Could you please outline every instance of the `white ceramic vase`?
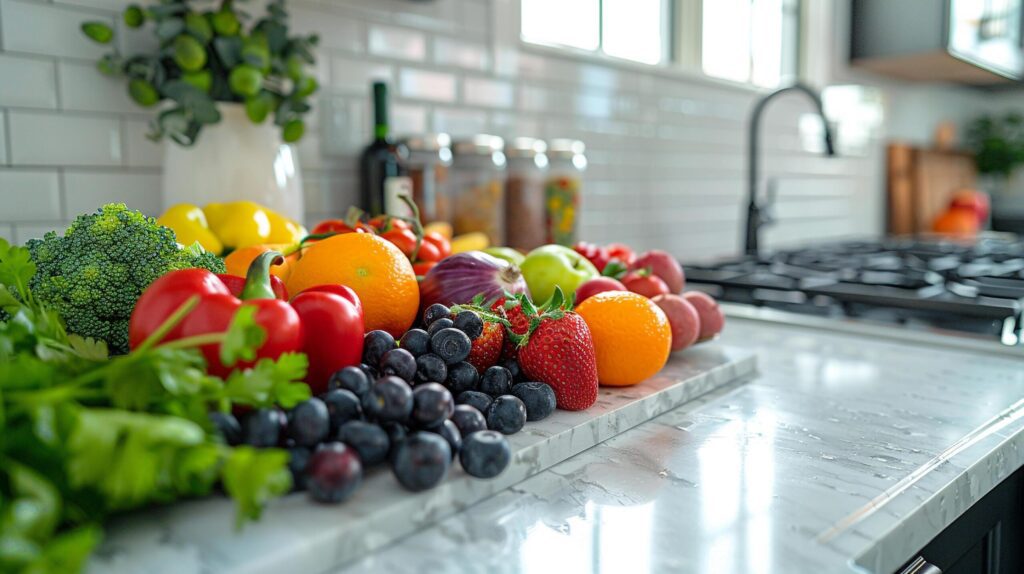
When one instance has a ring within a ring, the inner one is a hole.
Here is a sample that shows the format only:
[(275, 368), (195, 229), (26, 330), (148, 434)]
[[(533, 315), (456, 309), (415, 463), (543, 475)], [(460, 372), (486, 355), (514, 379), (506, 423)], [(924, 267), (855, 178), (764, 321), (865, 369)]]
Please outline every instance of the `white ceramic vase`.
[(242, 200), (249, 200), (262, 204), (299, 222), (304, 221), (304, 204), (301, 175), (295, 148), (282, 142), (279, 127), (268, 121), (256, 125), (247, 118), (242, 105), (220, 103), (218, 108), (222, 116), (220, 123), (203, 127), (195, 144), (191, 147), (183, 147), (169, 141), (165, 142), (162, 187), (164, 208), (180, 203), (190, 203), (202, 206), (208, 203)]

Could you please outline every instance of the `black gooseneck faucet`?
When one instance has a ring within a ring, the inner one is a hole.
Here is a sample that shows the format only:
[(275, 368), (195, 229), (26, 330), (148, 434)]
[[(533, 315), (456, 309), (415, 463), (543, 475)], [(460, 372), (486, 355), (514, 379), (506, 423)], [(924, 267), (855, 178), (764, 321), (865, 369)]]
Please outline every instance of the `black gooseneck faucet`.
[(804, 93), (813, 101), (817, 112), (821, 117), (824, 127), (824, 140), (827, 156), (835, 156), (831, 130), (823, 109), (823, 105), (819, 94), (808, 86), (799, 82), (779, 89), (762, 97), (756, 104), (752, 113), (748, 128), (748, 202), (745, 232), (745, 253), (749, 256), (759, 256), (759, 229), (771, 220), (764, 211), (771, 205), (762, 206), (759, 202), (757, 193), (759, 180), (758, 163), (759, 137), (761, 118), (768, 103), (779, 96), (794, 91)]

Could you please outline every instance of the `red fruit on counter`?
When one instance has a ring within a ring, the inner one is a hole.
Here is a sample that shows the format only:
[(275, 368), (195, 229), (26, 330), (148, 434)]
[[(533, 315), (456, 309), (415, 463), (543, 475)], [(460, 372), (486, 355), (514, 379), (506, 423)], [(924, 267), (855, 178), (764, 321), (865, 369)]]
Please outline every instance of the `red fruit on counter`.
[(658, 305), (668, 318), (672, 334), (672, 340), (671, 351), (677, 351), (682, 350), (696, 342), (700, 333), (700, 317), (692, 304), (679, 295), (671, 294), (664, 294), (652, 298), (652, 302)]
[(979, 223), (983, 225), (987, 222), (990, 210), (990, 203), (989, 196), (985, 193), (970, 189), (962, 189), (954, 193), (950, 203), (950, 209), (965, 209), (973, 212), (976, 216)]
[(641, 272), (632, 272), (622, 279), (622, 284), (630, 291), (644, 296), (650, 298), (669, 293), (669, 288), (663, 280), (654, 274), (645, 274)]
[(702, 342), (713, 338), (721, 332), (724, 326), (725, 317), (717, 302), (710, 296), (705, 293), (697, 291), (691, 291), (682, 294), (682, 298), (691, 304), (697, 312), (700, 319), (700, 331), (697, 342)]
[(650, 269), (651, 273), (664, 281), (668, 288), (670, 293), (681, 293), (685, 285), (685, 276), (682, 268), (677, 260), (667, 252), (659, 250), (651, 250), (639, 256), (631, 267), (633, 270)]
[(382, 238), (392, 243), (408, 257), (412, 255), (416, 247), (417, 238), (414, 232), (408, 229), (399, 229), (395, 228), (381, 234)]
[(627, 287), (617, 280), (610, 277), (598, 277), (585, 282), (578, 287), (575, 294), (575, 302), (578, 304), (590, 297), (599, 293), (607, 291), (628, 291)]
[[(530, 321), (524, 312), (519, 302), (515, 300), (510, 301), (505, 298), (499, 298), (492, 306), (492, 310), (502, 316), (511, 323), (509, 330), (514, 334), (519, 335), (525, 335), (529, 329)], [(518, 350), (510, 337), (505, 337), (501, 359), (515, 358), (518, 354)]]
[[(216, 274), (217, 278), (220, 279), (235, 297), (241, 297), (246, 282), (246, 278), (241, 276), (226, 274)], [(272, 289), (277, 299), (285, 301), (289, 300), (289, 295), (283, 282), (279, 277), (271, 276), (270, 280)]]
[(578, 242), (572, 247), (576, 252), (583, 256), (591, 262), (599, 272), (603, 271), (610, 259), (607, 251), (602, 247), (586, 242)]
[(628, 267), (634, 264), (637, 257), (634, 251), (627, 245), (620, 243), (610, 243), (604, 247), (609, 259), (616, 259), (618, 260)]
[(472, 341), (470, 354), (466, 361), (473, 365), (481, 375), (488, 368), (497, 364), (501, 356), (506, 337), (504, 327), (499, 323), (485, 321), (482, 334)]

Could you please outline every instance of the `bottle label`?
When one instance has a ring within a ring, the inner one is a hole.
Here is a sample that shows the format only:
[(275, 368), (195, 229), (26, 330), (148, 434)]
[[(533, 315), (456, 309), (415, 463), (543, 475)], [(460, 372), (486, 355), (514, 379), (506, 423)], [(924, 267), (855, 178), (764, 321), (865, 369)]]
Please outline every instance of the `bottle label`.
[(385, 214), (404, 217), (412, 217), (413, 213), (409, 207), (401, 198), (402, 195), (406, 196), (411, 200), (413, 196), (413, 190), (412, 179), (407, 176), (392, 176), (385, 179), (383, 184), (384, 206)]

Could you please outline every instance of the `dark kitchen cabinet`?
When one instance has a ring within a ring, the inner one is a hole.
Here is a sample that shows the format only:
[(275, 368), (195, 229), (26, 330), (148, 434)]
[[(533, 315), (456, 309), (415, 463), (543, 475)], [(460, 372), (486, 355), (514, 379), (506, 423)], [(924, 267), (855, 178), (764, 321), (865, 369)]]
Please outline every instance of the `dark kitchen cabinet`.
[(999, 485), (942, 532), (918, 553), (928, 562), (940, 568), (943, 574), (1017, 574), (1024, 571), (1024, 469), (1018, 471)]

